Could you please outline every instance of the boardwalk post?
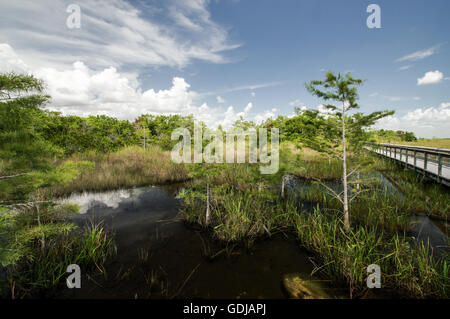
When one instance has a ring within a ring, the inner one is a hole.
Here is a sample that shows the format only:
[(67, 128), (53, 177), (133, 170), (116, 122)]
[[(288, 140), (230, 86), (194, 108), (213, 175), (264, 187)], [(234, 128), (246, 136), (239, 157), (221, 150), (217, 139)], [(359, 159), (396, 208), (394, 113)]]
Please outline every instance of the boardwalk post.
[(442, 170), (442, 158), (441, 154), (439, 154), (438, 159), (438, 181), (441, 182)]
[(405, 166), (407, 169), (408, 165), (408, 149), (406, 149), (406, 164)]
[(425, 150), (424, 152), (424, 170), (423, 174), (426, 175), (427, 166), (428, 162), (428, 154)]
[(417, 168), (416, 170), (417, 166), (417, 152), (418, 151), (414, 150), (414, 169), (416, 172)]
[[(390, 160), (392, 162), (399, 162), (400, 165), (404, 164), (406, 169), (410, 168), (437, 182), (450, 187), (450, 149), (416, 146), (397, 145), (381, 143), (370, 149)], [(413, 157), (413, 158), (410, 164), (410, 158)]]

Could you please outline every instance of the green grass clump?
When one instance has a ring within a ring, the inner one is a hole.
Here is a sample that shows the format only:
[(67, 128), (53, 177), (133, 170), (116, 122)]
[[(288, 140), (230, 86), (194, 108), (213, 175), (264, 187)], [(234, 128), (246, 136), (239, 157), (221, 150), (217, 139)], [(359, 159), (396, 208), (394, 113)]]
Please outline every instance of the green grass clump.
[(273, 192), (267, 190), (257, 191), (248, 190), (244, 191), (239, 191), (232, 188), (226, 188), (224, 189), (217, 189), (211, 192), (211, 218), (210, 225), (205, 225), (206, 199), (205, 193), (197, 190), (189, 190), (183, 194), (184, 202), (184, 207), (182, 211), (183, 218), (189, 223), (196, 223), (203, 226), (208, 226), (212, 231), (214, 236), (219, 240), (229, 242), (251, 241), (262, 236), (269, 236), (278, 231), (292, 225), (292, 217), (295, 210), (295, 200), (288, 200), (281, 202), (277, 200)]
[[(3, 212), (0, 219), (0, 231), (3, 237), (2, 248), (0, 252), (0, 260), (3, 265), (4, 278), (0, 278), (3, 288), (0, 292), (3, 296), (11, 298), (19, 298), (36, 296), (43, 292), (50, 292), (65, 282), (67, 267), (71, 264), (77, 264), (85, 271), (95, 270), (103, 272), (103, 266), (107, 259), (115, 253), (115, 246), (113, 241), (100, 224), (90, 224), (82, 230), (72, 223), (61, 221), (62, 216), (55, 213), (58, 208), (43, 205), (39, 210), (39, 219), (36, 218), (36, 210), (23, 210), (14, 213), (8, 212)], [(68, 209), (73, 213), (73, 207), (63, 207), (62, 212)]]
[[(398, 194), (388, 191), (387, 188), (375, 183), (366, 183), (360, 185), (361, 189), (361, 193), (354, 198), (351, 197), (354, 195), (353, 191), (350, 192), (350, 217), (353, 222), (365, 225), (377, 225), (388, 232), (406, 231), (411, 229), (410, 215), (402, 209), (401, 203), (402, 201)], [(318, 204), (322, 207), (331, 210), (339, 211), (342, 210), (342, 204), (329, 189), (334, 190), (337, 194), (341, 191), (338, 185), (333, 185), (327, 186), (322, 183), (306, 183), (300, 185), (297, 193), (300, 199), (309, 203)], [(351, 188), (356, 192), (354, 184)]]
[(332, 278), (334, 282), (349, 285), (352, 297), (363, 297), (369, 292), (366, 284), (367, 274), (366, 268), (371, 264), (376, 264), (380, 266), (382, 274), (382, 287), (408, 296), (422, 298), (430, 297), (447, 298), (449, 294), (447, 259), (435, 260), (429, 250), (429, 246), (422, 244), (413, 246), (406, 237), (396, 234), (388, 237), (378, 226), (354, 226), (347, 232), (343, 230), (341, 218), (335, 214), (329, 214), (323, 211), (315, 210), (314, 214), (299, 214), (296, 221), (296, 227), (299, 238), (303, 246), (318, 256), (323, 263), (316, 270), (323, 273), (328, 278)]
[(397, 168), (397, 170), (393, 171), (386, 175), (390, 181), (394, 184), (397, 189), (401, 191), (403, 199), (399, 204), (400, 208), (410, 213), (422, 213), (427, 215), (430, 217), (444, 220), (448, 220), (450, 217), (450, 190), (446, 187), (433, 182), (429, 182), (422, 176), (413, 171), (405, 170)]
[(177, 164), (172, 161), (169, 151), (164, 151), (159, 147), (155, 145), (148, 145), (146, 149), (135, 146), (127, 147), (115, 152), (109, 153), (100, 153), (92, 152), (77, 154), (73, 155), (70, 160), (76, 162), (87, 161), (94, 162), (95, 169), (84, 171), (72, 182), (62, 187), (47, 189), (48, 196), (60, 196), (82, 191), (100, 191), (111, 190), (128, 187), (172, 183), (184, 181), (188, 179), (187, 171), (184, 164)]

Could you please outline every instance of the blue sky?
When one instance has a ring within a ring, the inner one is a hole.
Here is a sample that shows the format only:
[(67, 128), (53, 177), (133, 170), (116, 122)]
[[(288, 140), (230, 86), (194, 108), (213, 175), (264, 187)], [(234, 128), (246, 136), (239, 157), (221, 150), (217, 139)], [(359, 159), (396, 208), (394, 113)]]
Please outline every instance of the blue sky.
[[(336, 0), (306, 1), (241, 0), (131, 1), (120, 0), (108, 1), (23, 1), (13, 2), (0, 0), (0, 70), (23, 70), (37, 74), (46, 80), (54, 102), (48, 107), (69, 114), (107, 114), (131, 120), (140, 113), (192, 113), (211, 125), (229, 125), (240, 116), (259, 121), (271, 116), (292, 114), (295, 106), (318, 107), (321, 102), (310, 95), (304, 88), (304, 82), (324, 77), (325, 71), (350, 72), (355, 76), (366, 80), (360, 91), (361, 112), (387, 109), (396, 110), (396, 116), (379, 123), (379, 127), (408, 130), (425, 137), (450, 137), (450, 61), (449, 21), (450, 2), (445, 0), (423, 1)], [(66, 28), (66, 7), (72, 3), (79, 4), (81, 11), (81, 29)], [(366, 7), (373, 2), (381, 7), (381, 29), (368, 29)]]

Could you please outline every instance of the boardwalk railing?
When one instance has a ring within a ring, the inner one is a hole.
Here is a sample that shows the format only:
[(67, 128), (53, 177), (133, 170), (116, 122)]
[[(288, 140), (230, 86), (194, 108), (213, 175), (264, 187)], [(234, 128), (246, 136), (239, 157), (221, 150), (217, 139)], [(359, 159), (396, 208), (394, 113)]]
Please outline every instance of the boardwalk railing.
[(421, 173), (421, 174), (447, 186), (450, 186), (450, 149), (449, 149), (448, 149), (402, 145), (378, 143), (376, 144), (371, 144), (366, 148), (380, 155), (404, 165), (409, 168)]

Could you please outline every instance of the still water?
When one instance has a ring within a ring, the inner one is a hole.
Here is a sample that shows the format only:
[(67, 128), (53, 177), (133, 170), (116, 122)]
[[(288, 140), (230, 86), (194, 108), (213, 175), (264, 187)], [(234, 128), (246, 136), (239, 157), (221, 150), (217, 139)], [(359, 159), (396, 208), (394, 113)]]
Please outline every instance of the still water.
[[(286, 298), (281, 284), (283, 276), (290, 273), (310, 274), (313, 269), (310, 254), (303, 250), (295, 239), (282, 235), (275, 236), (270, 240), (262, 240), (254, 244), (250, 249), (219, 245), (200, 232), (189, 228), (179, 219), (178, 214), (181, 204), (177, 195), (184, 185), (172, 185), (170, 186), (137, 188), (108, 192), (75, 194), (62, 201), (76, 203), (81, 206), (81, 213), (73, 219), (80, 226), (91, 221), (103, 221), (105, 228), (113, 234), (117, 247), (117, 257), (106, 265), (104, 273), (89, 277), (85, 273), (82, 279), (82, 289), (62, 290), (60, 297), (67, 298), (199, 298)], [(210, 256), (219, 255), (212, 260)]]

